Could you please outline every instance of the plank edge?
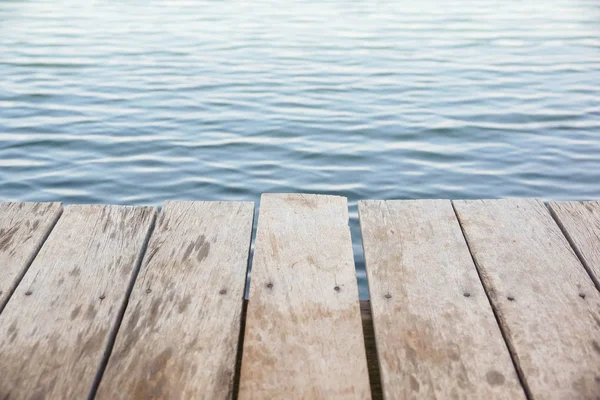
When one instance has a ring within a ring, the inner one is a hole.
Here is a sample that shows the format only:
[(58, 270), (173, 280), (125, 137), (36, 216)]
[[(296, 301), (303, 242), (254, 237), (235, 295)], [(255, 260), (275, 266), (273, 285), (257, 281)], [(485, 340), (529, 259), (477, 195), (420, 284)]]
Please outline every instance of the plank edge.
[[(119, 330), (122, 323), (125, 312), (129, 303), (129, 300), (142, 265), (150, 239), (154, 232), (158, 215), (157, 208), (152, 206), (125, 206), (127, 207), (152, 210), (152, 213), (145, 237), (133, 264), (134, 266), (129, 282), (120, 307), (116, 317), (112, 322), (112, 326), (109, 333), (107, 343), (98, 366), (87, 397), (90, 400), (94, 399), (100, 385), (104, 373), (107, 366), (114, 347)], [(113, 206), (116, 207), (124, 207), (122, 206)]]
[(255, 235), (256, 233), (254, 228), (256, 221), (256, 210), (254, 202), (244, 202), (252, 204), (252, 221), (251, 225), (247, 261), (245, 275), (244, 289), (242, 299), (242, 309), (238, 329), (239, 329), (234, 369), (232, 392), (231, 400), (237, 400), (238, 396), (241, 379), (241, 372), (243, 357), (244, 341), (246, 329), (246, 320), (248, 305), (248, 299), (245, 294), (249, 293), (249, 287), (250, 279), (249, 274), (251, 265), (253, 260), (252, 245), (255, 239)]
[[(533, 395), (527, 382), (525, 374), (521, 367), (519, 357), (515, 347), (512, 343), (505, 327), (507, 324), (489, 294), (489, 288), (483, 275), (481, 266), (474, 255), (458, 211), (455, 206), (456, 202), (460, 203), (477, 202), (483, 202), (483, 200), (461, 200), (457, 201), (453, 200), (451, 202), (453, 210), (460, 228), (463, 239), (466, 245), (475, 268), (480, 282), (484, 289), (485, 294), (507, 349), (513, 365), (517, 374), (518, 379), (527, 399), (530, 400), (534, 399)], [(527, 199), (535, 201), (542, 202), (538, 199)], [(502, 201), (502, 198), (497, 201)]]
[[(42, 236), (36, 246), (32, 251), (30, 255), (25, 261), (25, 265), (20, 274), (16, 278), (16, 280), (12, 287), (10, 287), (4, 302), (0, 304), (0, 314), (1, 314), (29, 269), (56, 225), (63, 213), (64, 209), (62, 202), (53, 202), (37, 203), (33, 202), (30, 204), (49, 204), (57, 206), (55, 210), (47, 230)], [(17, 202), (12, 202), (12, 204), (20, 204)]]
[(547, 204), (547, 208), (555, 222), (558, 226), (571, 247), (590, 278), (598, 291), (600, 291), (600, 280), (596, 277), (579, 248), (566, 228), (562, 220), (558, 214), (555, 208), (557, 206), (560, 204), (569, 204), (574, 202), (564, 201), (566, 202), (550, 202)]

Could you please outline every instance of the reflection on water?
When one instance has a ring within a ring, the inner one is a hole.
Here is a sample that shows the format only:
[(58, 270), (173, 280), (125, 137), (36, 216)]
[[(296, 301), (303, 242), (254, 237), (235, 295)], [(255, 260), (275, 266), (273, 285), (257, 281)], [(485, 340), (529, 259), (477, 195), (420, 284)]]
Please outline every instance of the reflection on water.
[(239, 2), (235, 1), (12, 1), (0, 1), (0, 198), (93, 203), (157, 204), (167, 199), (258, 200), (261, 192), (282, 191), (332, 193), (350, 197), (352, 226), (360, 278), (364, 276), (356, 212), (357, 199), (462, 198), (528, 196), (558, 199), (600, 198), (600, 5), (596, 0), (525, 1), (318, 1), (312, 0)]

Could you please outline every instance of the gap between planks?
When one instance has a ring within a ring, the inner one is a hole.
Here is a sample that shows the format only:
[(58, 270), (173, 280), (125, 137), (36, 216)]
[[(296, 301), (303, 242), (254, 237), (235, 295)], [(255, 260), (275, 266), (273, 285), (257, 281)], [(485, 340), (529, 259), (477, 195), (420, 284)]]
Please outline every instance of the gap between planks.
[(63, 213), (62, 203), (0, 203), (0, 315), (37, 255)]
[(577, 202), (573, 201), (567, 201), (565, 202), (551, 202), (547, 204), (549, 211), (567, 239), (598, 290), (600, 291), (600, 201), (594, 201)]
[(508, 337), (506, 332), (501, 323), (498, 309), (491, 299), (488, 291), (483, 282), (481, 271), (473, 255), (469, 242), (468, 242), (462, 225), (459, 218), (453, 202), (452, 203), (452, 207), (460, 227), (463, 238), (469, 251), (470, 256), (473, 262), (482, 286), (484, 286), (484, 291), (494, 315), (494, 317), (499, 328), (514, 367), (521, 385), (528, 400), (532, 400), (533, 398), (524, 376), (524, 374), (520, 366), (514, 347)]
[(532, 398), (594, 398), (600, 388), (600, 338), (596, 325), (600, 321), (596, 315), (600, 307), (600, 298), (594, 285), (571, 246), (543, 203), (536, 199), (455, 201), (454, 206), (490, 300), (498, 310), (498, 321), (513, 349), (516, 362), (522, 371), (525, 384)]
[(98, 370), (94, 379), (88, 396), (88, 400), (94, 399), (96, 395), (98, 387), (101, 381), (104, 372), (113, 349), (116, 338), (120, 328), (121, 323), (129, 302), (130, 296), (134, 286), (147, 250), (148, 243), (155, 230), (156, 224), (156, 218), (154, 218), (151, 223), (150, 227), (142, 245), (141, 249), (135, 263), (134, 270), (132, 274), (132, 278), (126, 290), (125, 298), (123, 304), (118, 313), (115, 325), (109, 335), (108, 343), (101, 360)]
[(148, 398), (157, 396), (171, 398), (225, 399), (233, 397), (233, 385), (251, 237), (254, 204), (247, 202), (175, 202), (166, 203), (149, 243), (145, 258), (129, 298), (129, 306), (125, 313), (109, 359), (96, 393), (96, 399), (111, 399), (119, 396)]
[[(0, 370), (3, 377), (0, 391), (17, 399), (41, 393), (53, 397), (85, 397), (89, 392), (98, 370), (112, 329), (115, 325), (118, 309), (123, 306), (125, 290), (130, 282), (136, 259), (140, 257), (140, 249), (156, 213), (149, 207), (127, 207), (92, 205), (76, 205), (67, 207), (0, 316), (0, 348), (3, 354)], [(29, 353), (29, 360), (22, 360), (23, 353)]]
[(430, 398), (524, 398), (524, 394), (497, 324), (449, 200), (425, 200), (395, 201), (359, 201), (360, 222), (367, 271), (384, 392), (387, 399)]

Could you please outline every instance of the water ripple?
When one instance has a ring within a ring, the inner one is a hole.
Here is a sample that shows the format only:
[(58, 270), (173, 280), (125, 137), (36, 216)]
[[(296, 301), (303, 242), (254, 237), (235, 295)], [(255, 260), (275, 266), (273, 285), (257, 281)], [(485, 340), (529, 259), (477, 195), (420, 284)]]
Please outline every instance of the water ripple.
[(356, 212), (357, 199), (465, 198), (527, 196), (557, 199), (599, 198), (600, 133), (600, 8), (595, 0), (507, 1), (442, 0), (357, 2), (348, 0), (223, 2), (186, 0), (120, 1), (91, 2), (36, 0), (0, 2), (0, 198), (93, 203), (160, 204), (166, 199), (255, 200), (268, 191), (320, 192), (348, 196), (362, 296), (366, 294)]

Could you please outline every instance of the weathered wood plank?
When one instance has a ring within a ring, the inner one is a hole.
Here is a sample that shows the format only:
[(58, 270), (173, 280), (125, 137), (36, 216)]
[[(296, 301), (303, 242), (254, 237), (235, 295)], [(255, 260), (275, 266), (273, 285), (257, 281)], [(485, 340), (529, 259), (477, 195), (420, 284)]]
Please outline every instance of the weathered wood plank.
[(150, 241), (146, 257), (135, 285), (112, 353), (97, 393), (96, 399), (136, 398), (209, 399), (231, 399), (233, 382), (252, 230), (254, 204), (246, 202), (167, 202), (164, 207), (157, 228)]
[(262, 195), (247, 315), (239, 399), (369, 399), (370, 393), (354, 263), (348, 220), (347, 199), (342, 197), (292, 194), (266, 194)]
[(417, 201), (359, 201), (359, 214), (376, 338), (385, 399), (434, 398), (494, 398), (516, 399), (525, 397), (507, 348), (477, 273), (450, 201), (446, 200), (421, 200)]
[(548, 206), (562, 230), (581, 260), (595, 284), (598, 290), (600, 290), (600, 201), (587, 201), (585, 202), (550, 202)]
[(58, 222), (0, 316), (0, 399), (48, 398), (65, 399), (85, 398), (90, 391), (121, 310), (156, 214), (155, 208), (147, 207), (87, 206), (67, 206)]
[(531, 199), (512, 199), (508, 200), (454, 201), (455, 208), (480, 274), (515, 359), (532, 399), (596, 399), (600, 391), (600, 295), (561, 231), (542, 202)]
[(26, 271), (62, 212), (62, 205), (58, 203), (0, 203), (0, 314), (10, 296)]
[[(373, 321), (371, 311), (370, 300), (360, 300), (360, 307), (365, 345), (368, 370), (371, 390), (372, 400), (382, 400), (383, 396), (381, 386), (380, 372), (379, 365), (375, 343), (375, 337), (373, 329)], [(241, 348), (238, 348), (239, 353), (236, 366), (236, 371), (241, 371)], [(234, 383), (234, 393), (238, 393), (239, 387), (239, 375), (238, 378), (237, 387)], [(247, 299), (244, 302), (244, 306), (247, 310)]]

